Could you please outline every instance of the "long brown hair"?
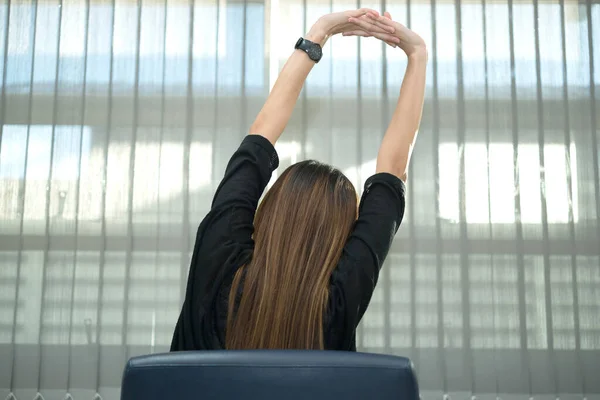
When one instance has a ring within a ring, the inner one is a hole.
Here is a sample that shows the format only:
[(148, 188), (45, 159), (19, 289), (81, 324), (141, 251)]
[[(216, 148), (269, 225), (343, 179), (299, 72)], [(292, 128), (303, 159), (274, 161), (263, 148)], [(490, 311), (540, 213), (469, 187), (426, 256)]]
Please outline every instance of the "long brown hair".
[(330, 166), (314, 161), (303, 161), (286, 169), (265, 196), (256, 213), (254, 221), (254, 234), (255, 248), (251, 261), (239, 269), (235, 275), (229, 297), (229, 306), (226, 330), (226, 349), (324, 349), (323, 320), (328, 300), (330, 276), (341, 256), (344, 245), (356, 220), (357, 208), (357, 196), (354, 186), (342, 172)]

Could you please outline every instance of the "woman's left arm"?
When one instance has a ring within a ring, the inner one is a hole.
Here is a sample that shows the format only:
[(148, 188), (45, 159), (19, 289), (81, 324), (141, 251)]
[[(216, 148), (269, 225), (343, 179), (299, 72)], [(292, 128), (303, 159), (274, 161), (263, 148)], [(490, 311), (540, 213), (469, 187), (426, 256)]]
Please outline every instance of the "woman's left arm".
[[(289, 120), (307, 76), (315, 64), (302, 50), (295, 50), (287, 61), (279, 75), (272, 90), (250, 129), (250, 134), (256, 134), (264, 136), (273, 144), (279, 139)], [(376, 11), (366, 8), (362, 9), (328, 14), (322, 17), (315, 23), (307, 34), (305, 39), (323, 46), (330, 37), (336, 34), (357, 29), (357, 25), (348, 19), (362, 19), (359, 21), (369, 24), (368, 20), (360, 18), (369, 14), (379, 15)], [(384, 38), (393, 42), (398, 42), (390, 33), (394, 33), (394, 28), (388, 27), (380, 28), (373, 25), (372, 29), (380, 32)]]

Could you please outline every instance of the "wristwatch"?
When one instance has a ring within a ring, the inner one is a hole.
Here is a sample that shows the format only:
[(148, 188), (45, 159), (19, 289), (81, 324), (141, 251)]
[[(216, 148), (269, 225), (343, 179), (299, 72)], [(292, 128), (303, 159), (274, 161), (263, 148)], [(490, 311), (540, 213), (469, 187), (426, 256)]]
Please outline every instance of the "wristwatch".
[(296, 43), (295, 49), (299, 49), (307, 53), (310, 59), (317, 63), (319, 62), (322, 57), (322, 49), (319, 44), (300, 37)]

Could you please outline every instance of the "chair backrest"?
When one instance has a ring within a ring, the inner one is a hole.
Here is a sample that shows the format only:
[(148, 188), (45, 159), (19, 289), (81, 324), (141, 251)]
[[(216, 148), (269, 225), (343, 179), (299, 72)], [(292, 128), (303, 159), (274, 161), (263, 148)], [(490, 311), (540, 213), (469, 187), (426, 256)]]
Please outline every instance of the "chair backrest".
[(409, 358), (374, 354), (330, 351), (307, 351), (251, 350), (247, 351), (216, 351), (178, 352), (137, 357), (130, 359), (124, 371), (121, 395), (121, 400), (175, 400), (208, 399), (239, 400), (302, 399), (317, 400), (386, 399), (419, 400), (419, 394), (417, 380)]

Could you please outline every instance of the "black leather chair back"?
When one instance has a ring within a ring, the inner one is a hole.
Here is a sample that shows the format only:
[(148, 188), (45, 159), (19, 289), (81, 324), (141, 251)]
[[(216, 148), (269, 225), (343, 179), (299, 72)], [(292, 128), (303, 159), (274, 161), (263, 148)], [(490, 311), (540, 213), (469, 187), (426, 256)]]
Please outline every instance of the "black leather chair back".
[(151, 355), (132, 358), (127, 364), (123, 377), (121, 400), (181, 400), (204, 399), (243, 400), (297, 399), (318, 400), (387, 399), (419, 400), (419, 393), (417, 380), (409, 358), (374, 354), (328, 351), (295, 351), (261, 350), (257, 351), (225, 351), (179, 352)]

